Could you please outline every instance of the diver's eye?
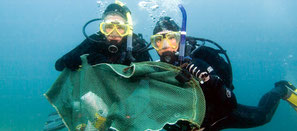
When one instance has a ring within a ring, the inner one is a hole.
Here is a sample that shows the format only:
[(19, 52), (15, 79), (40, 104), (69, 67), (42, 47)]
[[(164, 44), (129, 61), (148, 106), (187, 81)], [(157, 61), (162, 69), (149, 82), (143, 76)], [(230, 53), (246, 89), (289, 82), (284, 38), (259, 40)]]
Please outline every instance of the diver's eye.
[(176, 37), (172, 36), (167, 36), (167, 39), (170, 40), (176, 39)]
[(113, 24), (107, 24), (106, 26), (105, 24), (105, 29), (113, 29)]
[(157, 37), (155, 40), (155, 42), (161, 42), (162, 40), (162, 38)]
[(116, 25), (116, 28), (119, 30), (125, 30), (125, 27), (122, 25)]
[(159, 40), (160, 41), (156, 41), (156, 46), (159, 47), (161, 46), (161, 41)]

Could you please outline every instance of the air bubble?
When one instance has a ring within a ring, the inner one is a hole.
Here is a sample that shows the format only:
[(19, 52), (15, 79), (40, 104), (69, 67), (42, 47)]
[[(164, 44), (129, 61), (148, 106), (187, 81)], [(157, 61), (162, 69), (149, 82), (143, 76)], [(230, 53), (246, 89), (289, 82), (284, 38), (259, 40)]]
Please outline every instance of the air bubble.
[(148, 2), (142, 1), (141, 2), (140, 1), (138, 5), (143, 8), (147, 7), (148, 6)]
[(152, 11), (156, 11), (159, 7), (159, 5), (155, 5), (151, 7), (151, 9)]

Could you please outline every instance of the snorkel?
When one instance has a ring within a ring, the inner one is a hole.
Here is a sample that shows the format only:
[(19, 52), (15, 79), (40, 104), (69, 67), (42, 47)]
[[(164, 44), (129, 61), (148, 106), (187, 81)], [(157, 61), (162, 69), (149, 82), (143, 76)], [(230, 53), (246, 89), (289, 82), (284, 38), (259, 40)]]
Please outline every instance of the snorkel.
[[(133, 24), (131, 14), (130, 12), (127, 12), (126, 15), (128, 23), (130, 27), (128, 31), (129, 32), (127, 38), (127, 57), (131, 62), (135, 61), (135, 59), (132, 54), (133, 47), (132, 45), (133, 29)], [(115, 3), (125, 8), (126, 8), (123, 3), (118, 0), (115, 0)]]
[(180, 9), (182, 13), (183, 20), (182, 21), (181, 36), (180, 46), (179, 51), (179, 59), (178, 57), (180, 64), (182, 64), (184, 60), (185, 50), (186, 34), (186, 28), (187, 16), (186, 11), (182, 4), (179, 4), (178, 6)]
[[(179, 4), (178, 6), (180, 9), (182, 13), (183, 20), (182, 20), (181, 37), (179, 51), (179, 55), (178, 59), (181, 66), (184, 66), (182, 65), (184, 61), (185, 50), (186, 36), (186, 28), (187, 16), (186, 11), (182, 4)], [(181, 70), (179, 74), (174, 78), (181, 83), (189, 82), (191, 78), (191, 74), (186, 70), (185, 69)]]

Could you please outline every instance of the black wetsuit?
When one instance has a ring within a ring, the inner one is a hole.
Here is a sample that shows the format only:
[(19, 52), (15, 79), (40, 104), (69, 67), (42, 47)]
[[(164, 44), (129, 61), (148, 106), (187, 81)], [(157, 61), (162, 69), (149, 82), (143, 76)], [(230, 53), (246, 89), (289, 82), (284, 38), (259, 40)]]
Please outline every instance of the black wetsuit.
[[(117, 53), (112, 53), (108, 51), (108, 47), (107, 40), (105, 36), (99, 32), (98, 34), (94, 34), (89, 37), (99, 42), (94, 42), (88, 39), (85, 39), (82, 43), (72, 50), (56, 61), (56, 62), (55, 66), (56, 70), (61, 71), (66, 67), (72, 70), (77, 70), (81, 64), (82, 63), (80, 57), (81, 55), (85, 54), (89, 54), (88, 59), (88, 63), (92, 65), (100, 63), (107, 63), (122, 64), (129, 65), (131, 61), (128, 60), (124, 58), (126, 49), (126, 43), (127, 39), (128, 38), (124, 37), (121, 44), (122, 45)], [(135, 62), (148, 61), (150, 60), (150, 56), (148, 52), (149, 51), (141, 52), (136, 52), (136, 50), (138, 50), (146, 46), (145, 41), (134, 34), (133, 37), (132, 46), (133, 44), (133, 50), (132, 54), (135, 59)]]
[[(190, 61), (192, 62), (188, 61), (190, 63), (185, 69), (192, 74), (193, 77), (197, 77), (201, 76), (198, 74), (204, 74), (206, 73), (210, 78), (209, 80), (202, 83), (201, 81), (200, 86), (201, 87), (205, 97), (206, 105), (206, 111), (204, 119), (202, 124), (201, 127), (205, 128), (205, 131), (213, 131), (216, 124), (230, 116), (233, 111), (236, 107), (237, 106), (237, 102), (235, 96), (232, 91), (227, 88), (222, 80), (216, 73), (212, 67), (204, 61), (200, 59), (196, 58), (194, 58)], [(163, 128), (163, 130), (168, 131), (189, 131), (193, 129), (195, 127), (192, 127), (190, 122), (185, 121), (181, 120), (176, 123), (171, 125), (172, 124), (166, 124)], [(186, 78), (189, 75), (185, 75)], [(195, 66), (190, 66), (193, 65)]]
[[(217, 76), (216, 72), (209, 64), (202, 60), (197, 58), (193, 58), (191, 62), (203, 72), (203, 71), (208, 73), (210, 77), (209, 81), (206, 82), (200, 85), (203, 91), (205, 97), (206, 103), (206, 114), (203, 122), (200, 128), (206, 128), (202, 131), (216, 131), (229, 128), (248, 128), (255, 127), (266, 124), (270, 121), (273, 116), (275, 111), (278, 106), (280, 99), (286, 95), (284, 88), (278, 87), (274, 88), (269, 92), (264, 95), (259, 102), (258, 106), (248, 106), (237, 103), (236, 98), (234, 94), (230, 88), (231, 87), (227, 88), (226, 83), (222, 79)], [(192, 128), (186, 122), (177, 122), (176, 124), (170, 125), (167, 124), (164, 128), (167, 131), (187, 131)], [(189, 69), (187, 66), (187, 69), (192, 71), (195, 69)]]
[(218, 129), (237, 128), (250, 128), (260, 126), (270, 122), (279, 104), (280, 99), (282, 98), (282, 93), (285, 92), (281, 89), (273, 88), (272, 90), (264, 95), (263, 95), (258, 104), (258, 106), (248, 106), (240, 104), (237, 105), (237, 108), (225, 119), (219, 122), (214, 126), (213, 125), (213, 129), (220, 130)]
[(208, 73), (210, 77), (209, 81), (206, 82), (200, 85), (203, 91), (205, 97), (206, 103), (206, 114), (203, 122), (201, 126), (205, 128), (205, 130), (213, 130), (216, 125), (216, 124), (230, 116), (233, 111), (236, 107), (237, 106), (237, 102), (235, 96), (232, 91), (227, 88), (223, 82), (220, 77), (217, 76), (217, 75), (211, 66), (210, 66), (205, 62), (199, 59), (194, 58), (192, 61), (199, 69), (200, 70)]
[[(207, 82), (201, 85), (203, 91), (205, 96), (206, 102), (206, 115), (202, 125), (205, 129), (204, 131), (215, 131), (223, 129), (232, 128), (247, 128), (256, 127), (268, 123), (271, 119), (274, 113), (278, 106), (280, 100), (285, 94), (283, 88), (274, 88), (269, 92), (264, 95), (259, 102), (258, 106), (248, 106), (237, 103), (235, 96), (231, 90), (227, 88), (222, 80), (216, 76), (215, 71), (210, 72), (211, 79)], [(207, 70), (208, 64), (198, 59), (193, 59), (193, 63), (198, 63), (197, 66), (202, 68), (202, 70)]]

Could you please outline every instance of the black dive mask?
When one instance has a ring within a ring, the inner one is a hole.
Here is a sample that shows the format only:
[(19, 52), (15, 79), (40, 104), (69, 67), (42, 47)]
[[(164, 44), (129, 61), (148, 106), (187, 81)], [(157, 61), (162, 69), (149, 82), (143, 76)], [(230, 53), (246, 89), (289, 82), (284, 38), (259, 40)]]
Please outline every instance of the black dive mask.
[(165, 62), (171, 64), (173, 64), (178, 60), (177, 57), (174, 52), (167, 51), (163, 53), (162, 54), (160, 57), (161, 62)]

